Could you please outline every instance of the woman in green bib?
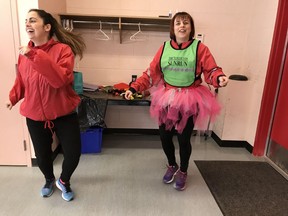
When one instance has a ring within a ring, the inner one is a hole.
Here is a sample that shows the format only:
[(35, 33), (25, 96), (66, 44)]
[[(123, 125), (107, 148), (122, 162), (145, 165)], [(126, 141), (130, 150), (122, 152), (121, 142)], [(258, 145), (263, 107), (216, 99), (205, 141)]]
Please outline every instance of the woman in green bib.
[[(159, 131), (163, 149), (168, 161), (167, 170), (163, 178), (164, 183), (172, 183), (175, 178), (174, 188), (178, 190), (184, 190), (186, 186), (187, 172), (192, 149), (190, 141), (194, 126), (201, 130), (205, 128), (209, 119), (214, 122), (216, 115), (220, 113), (220, 106), (213, 95), (207, 87), (202, 85), (202, 73), (204, 79), (207, 84), (212, 85), (216, 88), (227, 86), (228, 80), (220, 67), (216, 63), (212, 55), (207, 46), (194, 38), (195, 31), (193, 18), (186, 12), (180, 12), (175, 14), (171, 21), (170, 30), (170, 41), (166, 41), (159, 49), (149, 67), (131, 86), (125, 93), (125, 97), (128, 101), (134, 93), (149, 89), (151, 96), (151, 103), (150, 112), (152, 117), (157, 119), (159, 126)], [(175, 148), (172, 140), (174, 132), (176, 132), (179, 144), (180, 162), (180, 166), (176, 163)]]

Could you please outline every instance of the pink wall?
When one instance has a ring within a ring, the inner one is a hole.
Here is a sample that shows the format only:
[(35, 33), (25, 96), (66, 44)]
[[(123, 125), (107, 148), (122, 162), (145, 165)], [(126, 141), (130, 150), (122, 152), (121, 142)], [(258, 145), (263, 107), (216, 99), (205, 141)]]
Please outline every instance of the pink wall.
[[(204, 43), (209, 47), (220, 67), (221, 66), (228, 76), (232, 74), (243, 74), (248, 76), (249, 81), (241, 84), (231, 82), (226, 89), (220, 90), (218, 97), (224, 108), (212, 130), (223, 140), (246, 140), (253, 146), (263, 88), (267, 67), (277, 7), (277, 1), (265, 0), (261, 1), (227, 1), (221, 4), (217, 1), (210, 0), (198, 1), (194, 0), (170, 1), (161, 0), (157, 1), (152, 0), (135, 2), (130, 0), (97, 1), (87, 0), (67, 0), (67, 13), (115, 15), (154, 16), (167, 14), (170, 9), (180, 11), (185, 10), (191, 14), (194, 18), (197, 33), (205, 34)], [(113, 31), (113, 40), (104, 42), (93, 39), (93, 30), (86, 29), (83, 33), (88, 43), (88, 49), (83, 60), (78, 64), (84, 75), (84, 81), (99, 84), (113, 84), (117, 82), (129, 82), (132, 74), (141, 75), (142, 71), (148, 66), (158, 48), (168, 37), (166, 33), (158, 34), (151, 32), (146, 32), (148, 39), (145, 43), (132, 43), (126, 40), (134, 32), (128, 32), (124, 44), (119, 44), (117, 32)], [(241, 114), (234, 113), (241, 108)], [(120, 128), (123, 122), (118, 122)]]

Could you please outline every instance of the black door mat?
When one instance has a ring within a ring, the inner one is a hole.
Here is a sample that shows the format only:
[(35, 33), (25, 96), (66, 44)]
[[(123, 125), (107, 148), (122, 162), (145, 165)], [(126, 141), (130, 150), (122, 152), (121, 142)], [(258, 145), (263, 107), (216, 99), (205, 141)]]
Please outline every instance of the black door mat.
[(288, 215), (288, 181), (272, 167), (272, 166), (265, 162), (247, 161), (194, 161), (209, 188), (222, 212), (226, 216), (280, 216)]

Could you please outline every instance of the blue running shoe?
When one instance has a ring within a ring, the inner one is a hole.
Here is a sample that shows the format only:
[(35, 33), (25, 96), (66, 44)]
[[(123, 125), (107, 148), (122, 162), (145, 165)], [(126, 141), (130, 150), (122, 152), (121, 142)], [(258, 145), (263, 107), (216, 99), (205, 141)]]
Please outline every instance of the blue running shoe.
[(179, 170), (175, 176), (176, 179), (174, 184), (174, 188), (177, 190), (181, 191), (185, 189), (186, 188), (187, 172), (183, 172)]
[(168, 166), (167, 164), (167, 170), (164, 176), (163, 177), (163, 181), (166, 185), (167, 184), (171, 183), (174, 179), (175, 174), (178, 172), (179, 168), (177, 164), (174, 166)]
[(54, 190), (53, 190), (55, 182), (55, 178), (51, 179), (46, 179), (46, 183), (45, 184), (41, 190), (41, 196), (44, 197), (48, 197), (52, 195)]
[(56, 182), (56, 186), (62, 191), (62, 197), (65, 201), (69, 201), (73, 200), (74, 196), (74, 194), (70, 187), (70, 183), (68, 182), (64, 183), (66, 184), (61, 183), (60, 179), (59, 178)]

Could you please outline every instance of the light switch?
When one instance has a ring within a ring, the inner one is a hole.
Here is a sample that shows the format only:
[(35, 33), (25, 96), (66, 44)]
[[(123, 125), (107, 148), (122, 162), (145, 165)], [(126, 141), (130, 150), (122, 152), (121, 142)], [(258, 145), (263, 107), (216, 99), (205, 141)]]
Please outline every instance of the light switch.
[(202, 42), (204, 42), (204, 34), (202, 33), (197, 33), (196, 35), (196, 39)]

